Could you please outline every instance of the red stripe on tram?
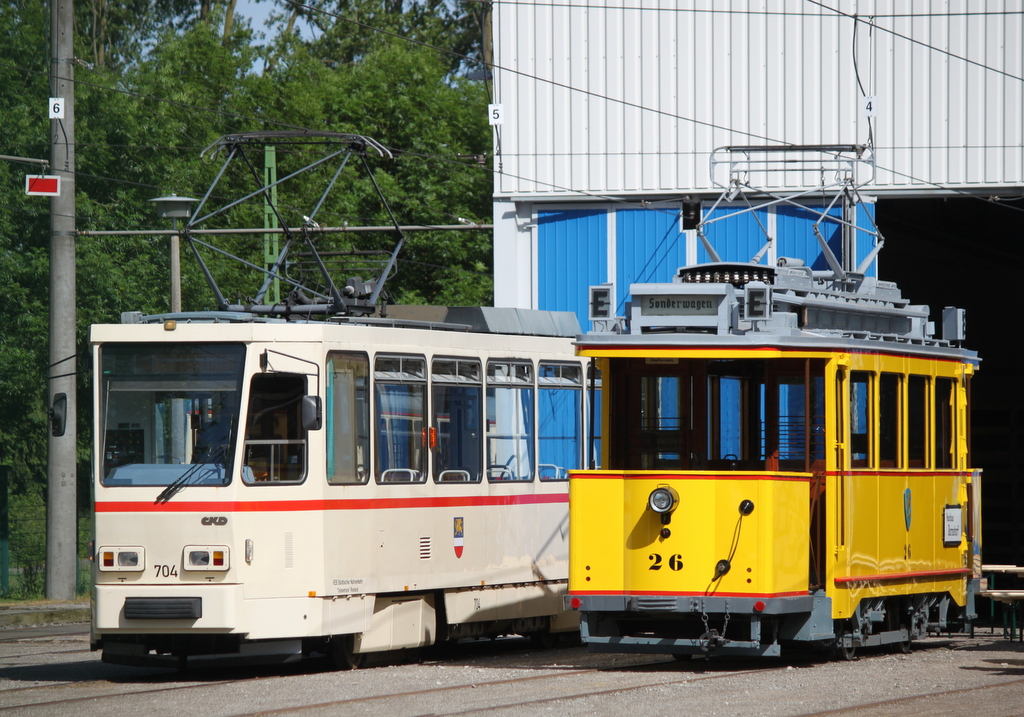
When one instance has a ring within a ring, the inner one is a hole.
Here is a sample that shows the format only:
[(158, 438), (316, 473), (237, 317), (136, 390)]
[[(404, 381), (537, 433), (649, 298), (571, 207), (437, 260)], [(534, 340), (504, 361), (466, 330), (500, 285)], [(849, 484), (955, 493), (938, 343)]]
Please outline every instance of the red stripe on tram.
[(224, 512), (297, 512), (355, 510), (377, 510), (458, 507), (480, 507), (568, 503), (568, 495), (564, 493), (554, 494), (480, 496), (460, 496), (404, 498), (332, 499), (240, 501), (171, 501), (164, 503), (148, 501), (98, 501), (95, 505), (96, 513), (172, 513), (217, 511)]

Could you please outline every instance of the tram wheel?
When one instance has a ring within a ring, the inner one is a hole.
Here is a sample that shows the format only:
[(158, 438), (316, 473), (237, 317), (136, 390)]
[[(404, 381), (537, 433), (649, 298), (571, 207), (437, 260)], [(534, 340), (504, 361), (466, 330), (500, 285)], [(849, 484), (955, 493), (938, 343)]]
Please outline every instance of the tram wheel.
[(910, 629), (910, 625), (901, 626), (907, 631), (907, 639), (899, 642), (893, 643), (892, 647), (894, 652), (900, 654), (907, 654), (911, 652), (912, 648), (911, 644)]
[(848, 648), (843, 642), (843, 638), (838, 638), (836, 641), (836, 659), (845, 662), (852, 662), (857, 659), (857, 645), (850, 645)]
[(336, 669), (343, 670), (349, 670), (358, 669), (363, 663), (365, 655), (354, 652), (354, 635), (350, 634), (346, 635), (338, 636), (329, 643), (331, 647), (330, 653)]
[[(846, 646), (843, 636), (845, 635), (841, 634), (837, 636), (834, 646), (834, 652), (836, 660), (845, 661), (852, 661), (856, 660), (856, 645), (852, 644)], [(852, 633), (849, 635), (852, 637)]]
[(554, 648), (558, 642), (558, 636), (546, 631), (541, 632), (534, 632), (529, 635), (531, 643), (535, 648), (545, 650)]

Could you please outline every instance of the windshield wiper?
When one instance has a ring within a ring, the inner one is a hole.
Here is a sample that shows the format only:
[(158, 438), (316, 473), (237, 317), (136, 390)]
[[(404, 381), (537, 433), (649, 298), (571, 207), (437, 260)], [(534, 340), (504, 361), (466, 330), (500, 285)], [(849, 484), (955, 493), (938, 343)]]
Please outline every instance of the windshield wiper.
[(193, 479), (198, 475), (201, 475), (202, 470), (212, 465), (217, 465), (217, 461), (223, 458), (227, 450), (227, 445), (221, 445), (216, 448), (208, 452), (206, 461), (192, 464), (190, 468), (177, 479), (169, 485), (159, 494), (154, 502), (158, 504), (166, 503), (175, 495), (184, 488), (191, 484)]

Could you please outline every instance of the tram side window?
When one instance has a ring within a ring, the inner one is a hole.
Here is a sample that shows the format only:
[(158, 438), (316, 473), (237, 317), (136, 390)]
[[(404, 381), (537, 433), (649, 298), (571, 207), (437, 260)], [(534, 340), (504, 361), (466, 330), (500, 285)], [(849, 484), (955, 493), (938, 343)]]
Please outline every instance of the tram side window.
[(871, 433), (871, 418), (870, 414), (871, 398), (871, 374), (863, 371), (853, 371), (850, 375), (850, 414), (849, 418), (850, 438), (850, 450), (851, 466), (856, 467), (872, 467), (871, 445), (870, 441)]
[(488, 480), (493, 481), (529, 481), (533, 479), (535, 442), (534, 387), (534, 369), (530, 363), (491, 361), (487, 366), (486, 406), (487, 410), (487, 450)]
[(809, 395), (806, 388), (804, 375), (782, 375), (777, 378), (778, 421), (777, 425), (778, 457), (780, 469), (804, 471), (808, 463), (824, 459), (824, 376), (816, 375), (811, 377)]
[(921, 375), (909, 375), (908, 380), (908, 404), (907, 409), (908, 431), (908, 466), (912, 468), (921, 468), (926, 467), (927, 446), (927, 402), (929, 378)]
[(374, 376), (375, 418), (377, 427), (376, 456), (376, 479), (378, 483), (420, 483), (426, 481), (426, 462), (428, 438), (424, 420), (425, 396), (426, 390), (425, 361), (422, 357), (379, 356), (375, 359)]
[(935, 380), (935, 414), (934, 418), (935, 432), (935, 468), (946, 469), (955, 467), (955, 395), (956, 383), (955, 379), (938, 376)]
[(368, 358), (364, 354), (333, 352), (328, 355), (327, 372), (326, 430), (327, 448), (327, 481), (332, 484), (365, 484), (369, 478), (370, 442), (370, 423), (368, 394), (369, 366)]
[(434, 481), (440, 483), (456, 483), (477, 482), (481, 481), (483, 460), (482, 449), (482, 394), (481, 365), (479, 361), (466, 359), (434, 359), (431, 367), (432, 389), (431, 393), (432, 431), (430, 442), (435, 451), (433, 463)]
[(709, 468), (720, 470), (765, 470), (765, 449), (763, 415), (764, 397), (763, 362), (752, 362), (709, 361), (707, 379)]
[(582, 368), (577, 364), (541, 364), (539, 370), (538, 416), (539, 430), (539, 477), (541, 481), (568, 480), (567, 470), (578, 469), (582, 453)]
[(306, 392), (306, 376), (298, 374), (278, 373), (263, 373), (252, 376), (246, 424), (243, 478), (245, 482), (301, 483), (306, 473), (306, 438), (301, 419), (301, 401)]
[(902, 376), (892, 373), (882, 373), (879, 382), (879, 459), (880, 467), (900, 467), (900, 387)]

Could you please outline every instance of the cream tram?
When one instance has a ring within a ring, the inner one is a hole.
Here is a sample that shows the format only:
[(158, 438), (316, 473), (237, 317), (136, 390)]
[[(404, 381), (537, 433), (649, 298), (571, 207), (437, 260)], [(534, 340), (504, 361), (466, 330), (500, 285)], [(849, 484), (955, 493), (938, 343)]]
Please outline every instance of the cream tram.
[(315, 652), (330, 652), (341, 666), (356, 666), (366, 653), (415, 648), (459, 637), (516, 633), (544, 638), (577, 627), (578, 617), (561, 607), (567, 579), (567, 473), (584, 462), (584, 365), (570, 345), (579, 325), (572, 314), (469, 308), (443, 322), (422, 323), (353, 317), (292, 321), (226, 312), (153, 316), (126, 314), (122, 324), (92, 326), (95, 416), (95, 549), (92, 644), (108, 662), (185, 664), (199, 659), (293, 659)]
[[(129, 311), (118, 325), (95, 325), (91, 331), (94, 372), (94, 570), (92, 645), (109, 662), (186, 664), (198, 660), (291, 660), (315, 652), (330, 653), (340, 667), (355, 667), (367, 653), (409, 650), (455, 638), (517, 633), (548, 643), (557, 632), (576, 630), (579, 617), (561, 607), (567, 579), (567, 474), (584, 463), (584, 364), (571, 347), (580, 325), (572, 313), (474, 307), (449, 309), (427, 321), (387, 318), (385, 282), (394, 272), (405, 235), (400, 226), (370, 228), (400, 236), (375, 279), (364, 282), (351, 265), (337, 266), (317, 249), (325, 234), (350, 227), (322, 227), (314, 220), (350, 159), (356, 157), (376, 187), (367, 156), (391, 157), (385, 146), (366, 136), (320, 131), (274, 131), (225, 135), (203, 152), (225, 160), (211, 187), (180, 232), (211, 289), (218, 311), (151, 316)], [(284, 234), (268, 269), (202, 241), (203, 223), (249, 200), (265, 201)], [(278, 185), (330, 162), (338, 167), (321, 175), (324, 192), (298, 228), (290, 228), (276, 199)], [(214, 251), (264, 274), (263, 284), (244, 305), (230, 305), (199, 249)], [(217, 184), (237, 158), (255, 189), (204, 214)], [(286, 178), (266, 184), (251, 169), (269, 146), (290, 146)], [(291, 292), (272, 300), (277, 283)], [(337, 285), (329, 268), (350, 278)], [(336, 252), (358, 258), (375, 252)]]
[(911, 641), (973, 616), (972, 596), (980, 567), (980, 472), (970, 466), (968, 388), (979, 361), (975, 353), (961, 348), (963, 312), (945, 309), (941, 335), (930, 321), (928, 307), (911, 305), (893, 284), (852, 272), (818, 272), (782, 261), (780, 266), (718, 263), (681, 268), (671, 283), (632, 285), (632, 312), (625, 330), (589, 333), (578, 340), (578, 354), (592, 359), (602, 372), (602, 469), (571, 472), (570, 571), (567, 605), (581, 614), (581, 633), (592, 651), (777, 655), (785, 643), (828, 646), (849, 659), (859, 646), (891, 644), (906, 650)]

